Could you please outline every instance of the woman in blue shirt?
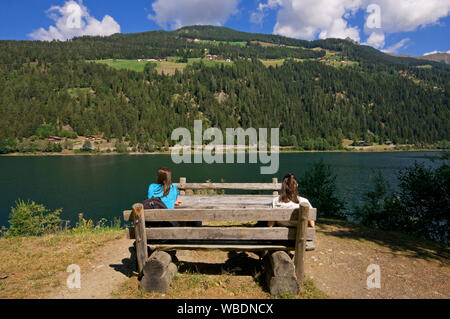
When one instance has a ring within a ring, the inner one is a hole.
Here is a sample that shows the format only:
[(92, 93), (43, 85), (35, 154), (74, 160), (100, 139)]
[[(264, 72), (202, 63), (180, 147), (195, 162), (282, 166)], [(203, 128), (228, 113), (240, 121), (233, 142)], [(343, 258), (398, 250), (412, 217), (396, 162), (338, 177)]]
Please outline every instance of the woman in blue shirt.
[(168, 209), (174, 209), (175, 206), (181, 206), (182, 202), (177, 199), (179, 194), (176, 185), (172, 185), (172, 173), (170, 169), (166, 168), (159, 168), (157, 176), (157, 184), (150, 184), (148, 191), (148, 198), (150, 199), (154, 197), (160, 198), (167, 208)]
[[(163, 202), (167, 209), (174, 209), (175, 206), (181, 206), (182, 202), (177, 199), (179, 194), (178, 191), (177, 186), (172, 184), (172, 173), (170, 169), (166, 168), (159, 168), (158, 171), (157, 180), (157, 184), (150, 184), (148, 191), (148, 198), (160, 198), (162, 202)], [(184, 223), (175, 222), (150, 223), (150, 225), (161, 227), (171, 226), (176, 227), (182, 226), (197, 227), (201, 227), (203, 222), (197, 221)]]

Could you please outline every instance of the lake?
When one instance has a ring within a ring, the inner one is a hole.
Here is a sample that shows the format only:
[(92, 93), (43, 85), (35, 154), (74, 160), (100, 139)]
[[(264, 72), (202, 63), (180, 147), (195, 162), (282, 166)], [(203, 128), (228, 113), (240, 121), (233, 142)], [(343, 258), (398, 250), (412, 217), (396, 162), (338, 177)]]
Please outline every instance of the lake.
[(71, 220), (73, 226), (79, 213), (84, 213), (84, 217), (99, 221), (102, 217), (112, 221), (114, 217), (121, 217), (123, 209), (130, 209), (131, 205), (146, 198), (148, 185), (156, 180), (156, 170), (163, 165), (171, 168), (174, 174), (174, 182), (178, 182), (180, 177), (186, 177), (188, 182), (204, 182), (208, 180), (219, 182), (271, 182), (272, 177), (278, 177), (280, 181), (286, 172), (301, 176), (313, 162), (321, 160), (330, 165), (337, 176), (338, 195), (344, 199), (348, 208), (362, 200), (363, 194), (371, 188), (370, 177), (374, 170), (381, 171), (387, 180), (395, 185), (396, 175), (399, 170), (412, 165), (415, 161), (427, 163), (431, 166), (438, 166), (439, 162), (430, 162), (429, 157), (435, 156), (437, 152), (393, 152), (371, 153), (286, 153), (280, 154), (280, 170), (276, 176), (260, 175), (260, 164), (173, 164), (170, 155), (125, 155), (103, 156), (38, 156), (0, 157), (0, 226), (6, 225), (11, 208), (17, 198), (34, 200), (53, 210), (59, 208), (63, 209), (62, 218)]

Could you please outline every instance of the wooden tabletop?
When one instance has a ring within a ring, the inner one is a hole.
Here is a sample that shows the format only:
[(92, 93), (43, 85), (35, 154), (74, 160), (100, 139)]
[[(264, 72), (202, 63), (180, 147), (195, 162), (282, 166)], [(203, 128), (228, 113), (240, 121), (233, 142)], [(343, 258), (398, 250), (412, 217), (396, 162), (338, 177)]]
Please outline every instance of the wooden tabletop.
[(184, 203), (179, 209), (229, 209), (252, 208), (271, 208), (272, 203), (274, 196), (272, 195), (180, 195), (178, 199)]

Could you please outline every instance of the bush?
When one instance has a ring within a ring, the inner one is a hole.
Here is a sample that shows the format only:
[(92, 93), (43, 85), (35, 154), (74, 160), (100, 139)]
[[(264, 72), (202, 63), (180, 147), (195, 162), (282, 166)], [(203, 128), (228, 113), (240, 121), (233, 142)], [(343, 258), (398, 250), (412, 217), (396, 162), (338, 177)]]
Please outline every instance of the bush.
[(400, 221), (400, 216), (395, 217), (392, 211), (393, 203), (395, 199), (390, 192), (390, 187), (384, 178), (382, 174), (378, 172), (374, 172), (371, 178), (373, 185), (373, 189), (366, 193), (363, 198), (364, 204), (360, 207), (356, 206), (351, 213), (355, 220), (361, 224), (374, 228), (389, 230), (395, 230), (398, 226), (398, 221)]
[(337, 197), (336, 192), (336, 176), (329, 165), (325, 165), (322, 161), (311, 164), (313, 168), (309, 170), (302, 175), (299, 181), (299, 193), (309, 199), (313, 207), (317, 208), (320, 216), (327, 217), (343, 217), (342, 212), (344, 208), (344, 202)]
[(441, 149), (446, 150), (450, 149), (450, 141), (443, 140), (445, 141), (438, 142), (435, 146), (437, 149)]
[(41, 125), (40, 127), (36, 129), (35, 135), (42, 139), (44, 139), (57, 134), (57, 131), (55, 127), (51, 125)]
[(63, 138), (75, 139), (79, 136), (74, 132), (72, 131), (62, 130), (64, 131), (60, 132), (59, 136)]
[(126, 144), (122, 142), (116, 142), (115, 145), (115, 151), (118, 153), (128, 153), (128, 148)]
[(435, 169), (416, 162), (413, 166), (400, 171), (398, 175), (399, 185), (399, 191), (388, 193), (389, 184), (379, 177), (374, 180), (374, 190), (367, 193), (365, 198), (367, 202), (361, 207), (355, 207), (353, 214), (362, 224), (386, 230), (394, 230), (412, 234), (418, 237), (445, 242), (449, 241), (448, 231), (450, 219), (450, 166), (444, 164)]
[(81, 149), (82, 152), (91, 152), (92, 150), (92, 146), (90, 141), (86, 140), (83, 145)]
[(20, 199), (15, 202), (15, 207), (12, 208), (9, 218), (10, 227), (4, 234), (8, 236), (39, 236), (48, 233), (56, 232), (59, 228), (61, 221), (60, 217), (61, 209), (51, 212), (43, 205), (37, 204), (33, 201), (24, 202), (24, 201)]
[(10, 138), (5, 140), (0, 141), (0, 154), (6, 154), (13, 153), (17, 151), (17, 142), (14, 140)]

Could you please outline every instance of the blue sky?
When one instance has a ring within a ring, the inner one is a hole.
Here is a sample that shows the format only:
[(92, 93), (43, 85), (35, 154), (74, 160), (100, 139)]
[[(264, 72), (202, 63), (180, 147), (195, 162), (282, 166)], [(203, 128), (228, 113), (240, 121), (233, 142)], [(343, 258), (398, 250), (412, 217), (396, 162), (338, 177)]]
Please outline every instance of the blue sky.
[[(116, 32), (129, 33), (163, 29), (170, 30), (184, 25), (201, 24), (209, 24), (222, 25), (239, 30), (258, 33), (274, 33), (308, 40), (320, 38), (349, 36), (363, 43), (371, 45), (379, 49), (399, 54), (420, 55), (435, 51), (447, 52), (450, 48), (450, 0), (298, 0), (129, 0), (125, 1), (109, 0), (3, 0), (0, 5), (0, 40), (28, 40), (37, 39), (44, 40), (59, 39), (64, 40), (78, 35), (89, 34), (107, 35)], [(65, 10), (72, 1), (81, 7), (83, 27), (76, 30), (65, 30), (61, 23), (68, 15)], [(380, 25), (372, 29), (364, 26), (371, 13), (366, 11), (370, 4), (375, 4), (379, 10)]]

